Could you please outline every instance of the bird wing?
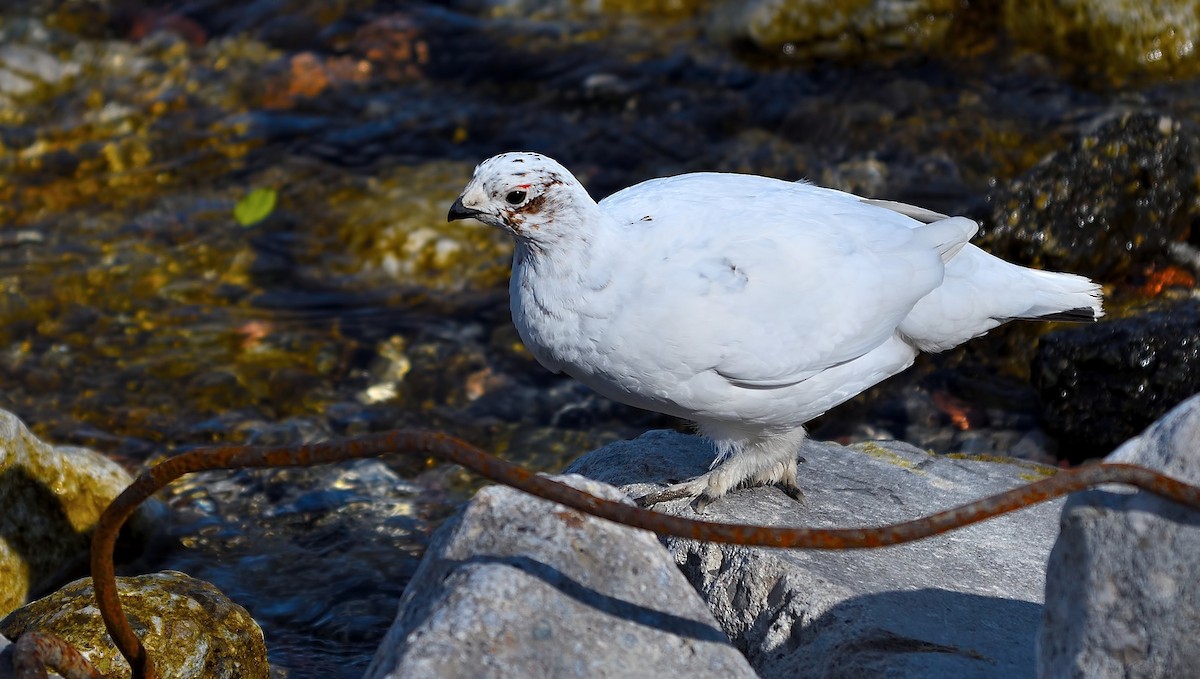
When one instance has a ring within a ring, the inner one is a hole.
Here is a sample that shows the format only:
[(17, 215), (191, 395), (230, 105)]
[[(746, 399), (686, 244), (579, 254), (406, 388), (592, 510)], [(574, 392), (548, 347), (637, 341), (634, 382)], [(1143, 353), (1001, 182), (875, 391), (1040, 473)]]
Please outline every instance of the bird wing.
[(794, 384), (829, 368), (858, 358), (887, 341), (916, 302), (942, 283), (943, 269), (940, 251), (961, 246), (973, 231), (960, 226), (922, 226), (897, 211), (868, 204), (851, 195), (812, 186), (744, 175), (695, 174), (647, 182), (615, 194), (599, 204), (611, 216), (626, 225), (628, 241), (637, 244), (655, 265), (639, 278), (639, 295), (654, 296), (657, 303), (631, 305), (622, 328), (652, 328), (660, 361), (680, 363), (695, 371), (711, 370), (740, 387), (770, 389)]
[(884, 208), (902, 214), (919, 222), (927, 224), (951, 218), (950, 216), (932, 210), (890, 200), (860, 198), (862, 202), (872, 206)]

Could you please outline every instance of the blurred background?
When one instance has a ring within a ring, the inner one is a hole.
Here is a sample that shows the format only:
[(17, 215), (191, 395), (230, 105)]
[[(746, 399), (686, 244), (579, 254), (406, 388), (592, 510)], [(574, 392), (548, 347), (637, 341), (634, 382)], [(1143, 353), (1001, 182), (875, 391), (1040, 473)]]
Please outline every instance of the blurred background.
[[(535, 150), (557, 158), (598, 198), (643, 179), (696, 170), (746, 172), (795, 179), (975, 218), (982, 224), (977, 244), (1016, 262), (1088, 275), (1105, 285), (1109, 318), (1091, 327), (1015, 324), (919, 365), (813, 423), (815, 437), (843, 441), (896, 437), (943, 454), (1008, 455), (1064, 466), (1103, 455), (1199, 387), (1200, 177), (1200, 10), (1195, 2), (1096, 0), (768, 0), (745, 2), (706, 0), (463, 0), (438, 3), (359, 0), (12, 0), (0, 7), (0, 402), (46, 440), (94, 447), (135, 470), (159, 456), (217, 442), (296, 443), (404, 427), (444, 429), (534, 470), (555, 471), (594, 446), (681, 422), (611, 403), (537, 365), (517, 340), (507, 308), (508, 236), (475, 223), (445, 223), (446, 211), (478, 161), (504, 150)], [(129, 570), (175, 568), (216, 583), (260, 621), (279, 677), (359, 677), (434, 526), (478, 485), (457, 469), (397, 456), (334, 468), (196, 475), (167, 491), (177, 517), (166, 545)]]

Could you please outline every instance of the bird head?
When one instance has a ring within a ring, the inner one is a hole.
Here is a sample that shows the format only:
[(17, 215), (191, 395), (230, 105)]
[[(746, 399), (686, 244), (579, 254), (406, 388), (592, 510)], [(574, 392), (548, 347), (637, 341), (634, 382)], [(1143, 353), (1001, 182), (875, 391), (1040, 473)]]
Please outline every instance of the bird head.
[(532, 152), (513, 152), (498, 155), (484, 161), (476, 167), (472, 178), (448, 212), (448, 221), (471, 217), (489, 225), (507, 230), (520, 240), (535, 243), (560, 239), (570, 217), (577, 214), (582, 202), (595, 204), (572, 174), (553, 159)]

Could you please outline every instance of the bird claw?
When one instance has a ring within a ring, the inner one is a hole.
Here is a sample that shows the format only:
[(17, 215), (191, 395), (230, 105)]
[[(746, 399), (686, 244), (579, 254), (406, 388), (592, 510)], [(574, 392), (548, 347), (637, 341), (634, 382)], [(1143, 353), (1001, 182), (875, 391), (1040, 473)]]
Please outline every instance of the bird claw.
[(707, 509), (715, 499), (711, 497), (706, 493), (702, 493), (696, 497), (692, 504), (693, 510), (698, 514), (707, 514)]
[(807, 505), (805, 496), (802, 490), (798, 486), (782, 483), (778, 485), (783, 492), (802, 506)]

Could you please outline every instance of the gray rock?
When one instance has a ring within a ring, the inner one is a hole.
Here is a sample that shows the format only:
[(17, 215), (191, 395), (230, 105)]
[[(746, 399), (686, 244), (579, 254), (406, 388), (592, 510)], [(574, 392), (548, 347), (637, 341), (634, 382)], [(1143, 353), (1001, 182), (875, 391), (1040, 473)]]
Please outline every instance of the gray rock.
[[(1061, 534), (1049, 560), (1043, 623), (1038, 637), (1039, 676), (1104, 678), (1173, 677), (1196, 676), (1200, 654), (1200, 513), (1143, 492), (1133, 493), (1115, 488), (1072, 495), (1063, 508)], [(1191, 397), (1142, 434), (1117, 449), (1106, 460), (1144, 465), (1192, 484), (1200, 484), (1200, 396)]]
[[(882, 549), (834, 552), (733, 547), (668, 538), (666, 545), (736, 645), (764, 677), (944, 676), (997, 677), (1032, 676), (1035, 670), (1035, 631), (1041, 615), (1044, 564), (1055, 536), (1057, 503), (1041, 506), (919, 542)], [(801, 506), (773, 487), (737, 490), (708, 508), (705, 519), (780, 526), (847, 527), (880, 525), (930, 514), (1040, 478), (1053, 470), (1032, 463), (984, 461), (932, 455), (901, 442), (866, 443), (849, 447), (810, 441), (803, 446), (800, 482), (808, 499)], [(654, 489), (648, 482), (685, 478), (707, 471), (714, 451), (699, 438), (661, 430), (587, 454), (567, 470), (618, 485), (634, 496)], [(659, 507), (673, 514), (694, 514), (683, 500)]]
[[(612, 524), (501, 486), (482, 489), (463, 511), (439, 529), (421, 565), (405, 591), (399, 613), (366, 674), (368, 678), (399, 677), (638, 677), (643, 676), (754, 677), (752, 669), (735, 649), (652, 533)], [(563, 477), (573, 485), (601, 497), (624, 499), (616, 489), (586, 479)]]

